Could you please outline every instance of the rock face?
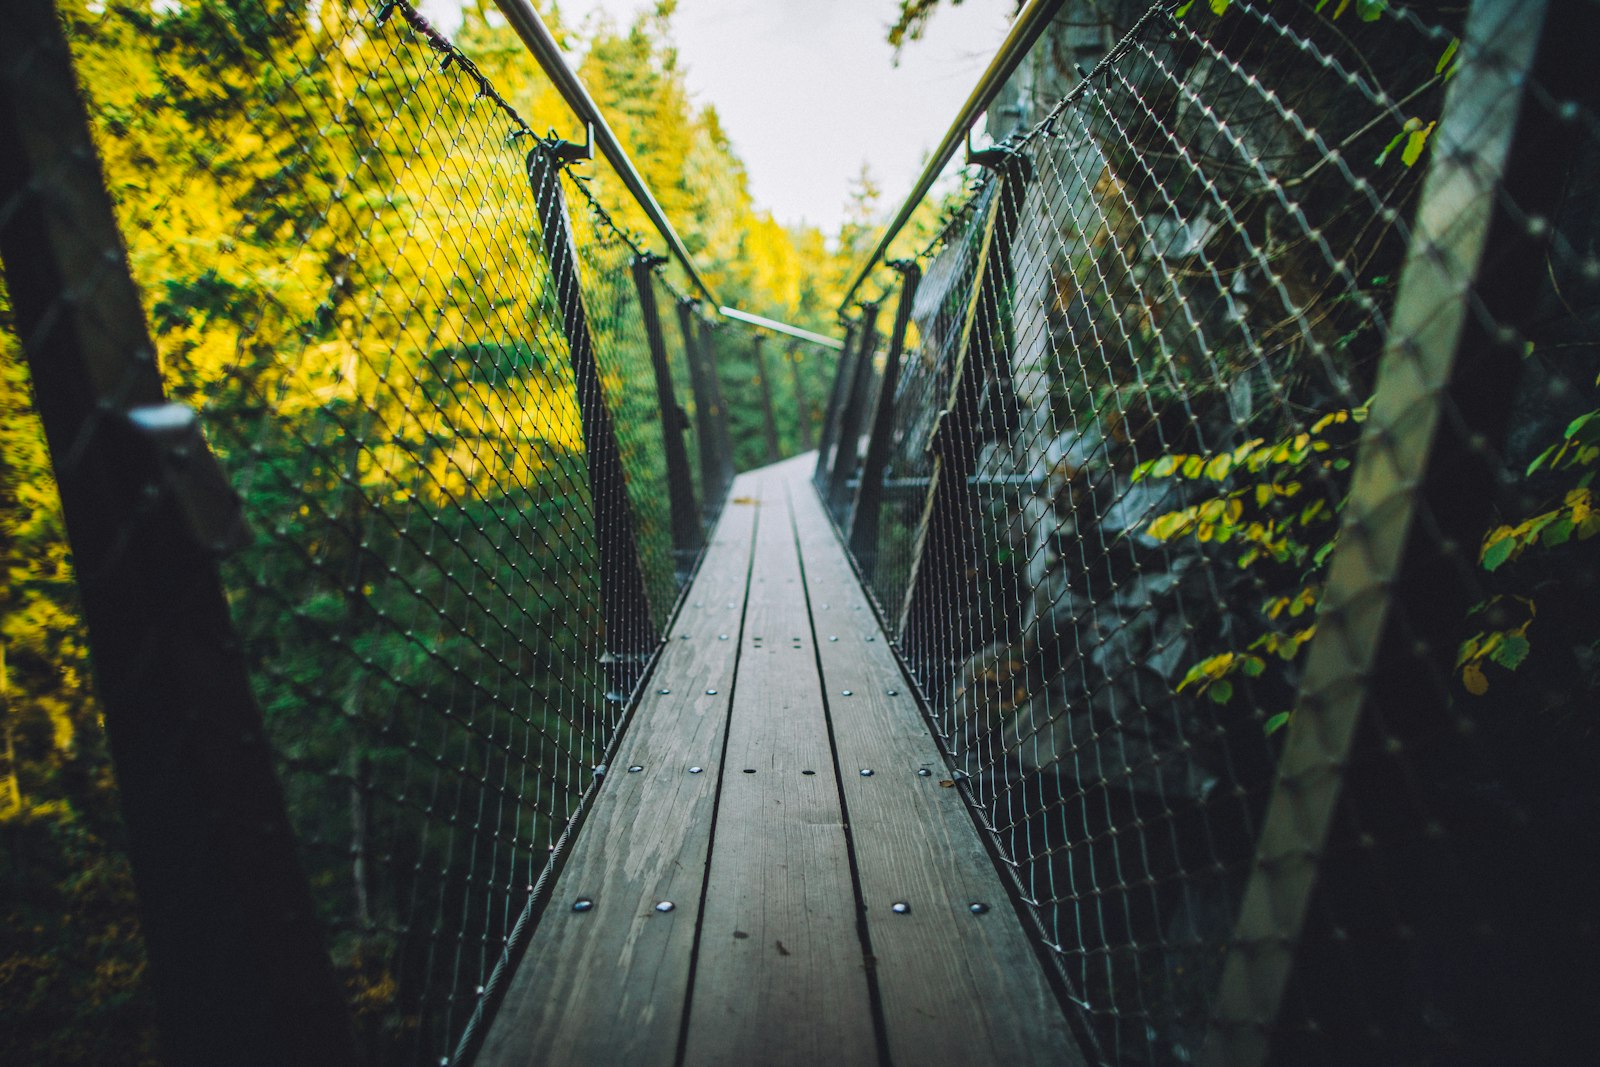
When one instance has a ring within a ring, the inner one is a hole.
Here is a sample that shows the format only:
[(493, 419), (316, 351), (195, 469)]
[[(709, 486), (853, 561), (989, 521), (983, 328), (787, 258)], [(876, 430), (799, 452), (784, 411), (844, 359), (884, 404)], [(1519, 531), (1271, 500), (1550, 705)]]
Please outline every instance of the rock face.
[[(886, 515), (875, 590), (893, 620), (914, 584), (913, 559), (942, 537), (939, 514), (923, 512), (926, 486), (941, 477), (927, 447), (956, 382), (990, 197), (1019, 196), (1001, 306), (976, 310), (983, 396), (1004, 388), (1015, 420), (972, 437), (970, 490), (955, 511), (977, 527), (959, 541), (943, 619), (914, 633), (905, 650), (935, 706), (939, 729), (1008, 850), (1108, 1057), (1122, 1063), (1183, 1063), (1196, 1057), (1277, 757), (1268, 722), (1293, 706), (1300, 661), (1385, 328), (1421, 175), (1383, 148), (1411, 114), (1438, 115), (1442, 99), (1432, 38), (1348, 20), (1336, 27), (1308, 6), (1236, 4), (1226, 19), (1155, 27), (1065, 107), (1058, 106), (1146, 10), (1142, 3), (1071, 3), (990, 112), (988, 132), (1026, 157), (1026, 184), (987, 181), (927, 269), (913, 315), (921, 337), (901, 377), (890, 479), (906, 493)], [(1161, 457), (1177, 457), (1177, 470), (1151, 471)]]

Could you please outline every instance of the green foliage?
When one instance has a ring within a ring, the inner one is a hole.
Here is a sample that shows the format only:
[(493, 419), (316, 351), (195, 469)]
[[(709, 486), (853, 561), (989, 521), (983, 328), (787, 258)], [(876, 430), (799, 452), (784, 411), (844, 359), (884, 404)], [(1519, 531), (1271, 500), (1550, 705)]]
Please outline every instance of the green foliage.
[[(1326, 413), (1305, 430), (1275, 439), (1253, 438), (1228, 451), (1209, 454), (1171, 453), (1140, 464), (1132, 473), (1133, 480), (1164, 479), (1206, 487), (1206, 495), (1182, 507), (1148, 518), (1139, 532), (1162, 542), (1185, 538), (1225, 547), (1239, 568), (1281, 571), (1295, 586), (1293, 592), (1269, 596), (1260, 607), (1263, 629), (1239, 651), (1230, 650), (1210, 655), (1190, 666), (1174, 685), (1174, 692), (1189, 692), (1223, 705), (1235, 698), (1238, 678), (1255, 679), (1295, 661), (1316, 632), (1315, 614), (1322, 592), (1321, 576), (1337, 541), (1337, 517), (1343, 506), (1343, 475), (1348, 471), (1357, 428), (1367, 418), (1366, 406)], [(1288, 711), (1271, 715), (1262, 726), (1267, 733), (1277, 732), (1288, 720)], [(1261, 581), (1262, 589), (1282, 585)]]
[[(1600, 508), (1596, 504), (1592, 487), (1600, 461), (1600, 410), (1587, 412), (1570, 421), (1558, 439), (1542, 450), (1526, 468), (1528, 478), (1540, 475), (1554, 487), (1546, 509), (1515, 522), (1494, 524), (1485, 534), (1479, 549), (1479, 563), (1486, 572), (1499, 573), (1509, 582), (1508, 591), (1526, 587), (1526, 581), (1519, 582), (1516, 564), (1531, 554), (1555, 552), (1570, 543), (1586, 541), (1600, 534)], [(1475, 608), (1472, 617), (1493, 622), (1463, 639), (1455, 662), (1464, 689), (1475, 697), (1488, 692), (1492, 675), (1487, 669), (1491, 664), (1511, 673), (1523, 667), (1533, 649), (1529, 634), (1537, 613), (1536, 597), (1529, 592), (1497, 592)]]

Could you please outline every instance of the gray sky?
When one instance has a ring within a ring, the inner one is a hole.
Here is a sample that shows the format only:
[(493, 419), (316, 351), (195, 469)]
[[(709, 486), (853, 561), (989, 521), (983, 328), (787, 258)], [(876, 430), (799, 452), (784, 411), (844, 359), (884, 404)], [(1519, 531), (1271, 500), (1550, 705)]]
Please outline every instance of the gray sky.
[[(865, 161), (883, 190), (882, 210), (887, 213), (899, 206), (925, 161), (1006, 33), (1015, 0), (966, 0), (958, 6), (940, 5), (923, 39), (907, 46), (897, 69), (884, 37), (898, 5), (892, 0), (682, 0), (672, 23), (690, 91), (698, 104), (714, 104), (738, 152), (747, 164), (754, 200), (783, 223), (806, 221), (832, 231), (842, 217), (851, 182)], [(562, 0), (561, 8), (569, 23), (606, 15), (624, 27), (650, 0)], [(422, 0), (421, 9), (447, 31), (459, 23), (458, 0)]]

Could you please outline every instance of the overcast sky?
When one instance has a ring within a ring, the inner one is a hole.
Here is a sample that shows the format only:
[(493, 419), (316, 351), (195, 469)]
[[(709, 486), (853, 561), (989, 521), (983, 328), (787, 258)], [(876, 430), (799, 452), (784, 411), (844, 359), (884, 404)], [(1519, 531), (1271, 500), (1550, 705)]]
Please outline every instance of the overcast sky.
[[(747, 164), (754, 199), (783, 223), (808, 222), (833, 231), (842, 217), (851, 182), (865, 161), (883, 189), (882, 211), (891, 212), (899, 204), (1006, 33), (1016, 0), (966, 0), (958, 6), (940, 5), (923, 39), (908, 45), (897, 68), (884, 37), (898, 6), (895, 0), (681, 0), (672, 25), (690, 90), (697, 103), (715, 105), (737, 150)], [(650, 0), (562, 0), (560, 7), (569, 23), (606, 15), (625, 27)], [(426, 0), (419, 6), (447, 32), (459, 22), (459, 0)]]

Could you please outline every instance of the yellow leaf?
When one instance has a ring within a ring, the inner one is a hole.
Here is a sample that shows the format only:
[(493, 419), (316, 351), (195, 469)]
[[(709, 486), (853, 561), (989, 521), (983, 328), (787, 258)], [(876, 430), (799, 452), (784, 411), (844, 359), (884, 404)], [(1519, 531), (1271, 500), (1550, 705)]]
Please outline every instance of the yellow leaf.
[(1488, 680), (1481, 667), (1474, 661), (1462, 669), (1462, 682), (1467, 691), (1473, 695), (1478, 696), (1484, 695), (1489, 687)]

